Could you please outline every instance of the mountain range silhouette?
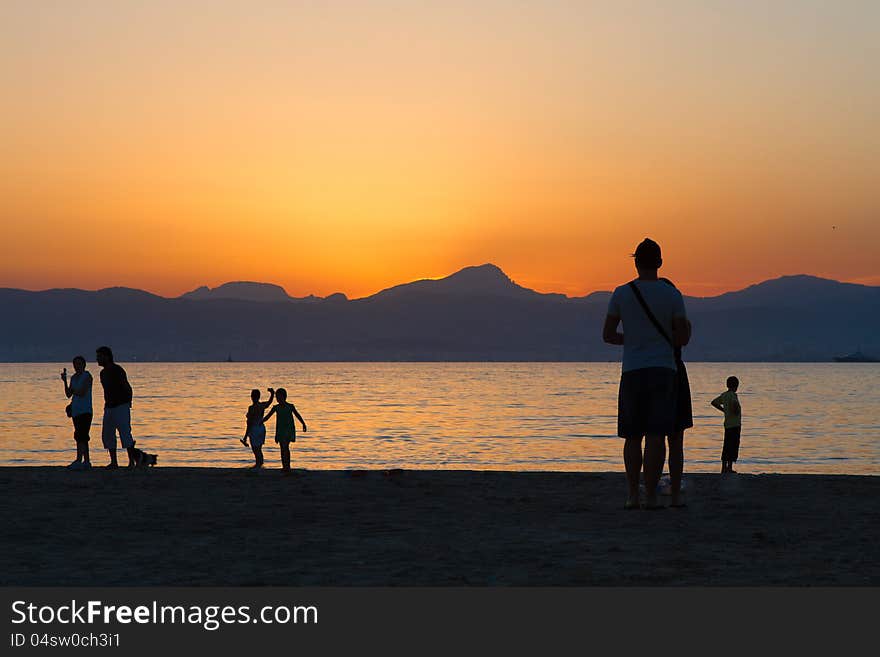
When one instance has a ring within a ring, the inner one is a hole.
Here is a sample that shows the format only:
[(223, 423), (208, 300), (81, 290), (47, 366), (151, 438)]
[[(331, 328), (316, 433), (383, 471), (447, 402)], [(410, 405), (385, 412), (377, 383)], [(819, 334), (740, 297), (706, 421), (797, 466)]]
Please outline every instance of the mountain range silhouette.
[[(0, 325), (0, 361), (61, 362), (80, 352), (90, 358), (98, 344), (111, 344), (121, 361), (222, 361), (231, 355), (235, 361), (469, 361), (606, 361), (619, 359), (620, 351), (601, 342), (601, 328), (610, 292), (597, 292), (581, 297), (540, 293), (516, 284), (498, 266), (487, 264), (463, 269), (443, 279), (425, 279), (391, 287), (368, 297), (350, 300), (344, 295), (292, 297), (279, 285), (241, 281), (210, 288), (204, 286), (172, 299), (136, 289), (116, 287), (93, 291), (58, 289), (35, 291), (0, 288), (4, 320)], [(861, 347), (865, 353), (880, 353), (880, 287), (851, 284), (805, 275), (781, 277), (713, 297), (685, 297), (695, 336), (684, 352), (688, 360), (749, 361), (826, 361)]]

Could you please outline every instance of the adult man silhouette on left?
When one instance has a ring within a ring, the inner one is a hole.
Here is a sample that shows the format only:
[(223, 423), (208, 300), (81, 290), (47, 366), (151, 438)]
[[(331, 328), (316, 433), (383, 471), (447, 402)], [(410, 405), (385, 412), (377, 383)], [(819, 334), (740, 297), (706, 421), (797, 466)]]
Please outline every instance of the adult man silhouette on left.
[(137, 460), (134, 449), (135, 442), (132, 436), (130, 412), (133, 394), (124, 369), (114, 362), (112, 350), (106, 346), (101, 346), (96, 351), (96, 361), (101, 368), (100, 379), (103, 389), (105, 402), (102, 426), (102, 445), (109, 451), (110, 461), (106, 468), (111, 469), (118, 468), (116, 442), (116, 433), (118, 432), (121, 444), (127, 450), (129, 458), (129, 467), (135, 466)]

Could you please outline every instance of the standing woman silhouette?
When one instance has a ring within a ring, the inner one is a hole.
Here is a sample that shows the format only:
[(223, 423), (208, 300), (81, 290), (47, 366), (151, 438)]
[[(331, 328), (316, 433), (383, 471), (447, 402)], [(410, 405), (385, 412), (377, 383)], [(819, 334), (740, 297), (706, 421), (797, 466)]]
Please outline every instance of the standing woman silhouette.
[(68, 467), (72, 469), (87, 469), (91, 468), (89, 452), (90, 429), (93, 417), (92, 400), (92, 376), (86, 369), (86, 362), (83, 356), (75, 356), (72, 362), (75, 372), (68, 383), (66, 367), (60, 375), (64, 385), (65, 396), (71, 400), (66, 410), (68, 415), (72, 420), (74, 428), (74, 438), (77, 450), (76, 459)]
[[(676, 407), (674, 427), (672, 432), (668, 436), (668, 456), (670, 479), (671, 507), (684, 507), (685, 505), (681, 499), (681, 488), (684, 460), (683, 442), (685, 430), (693, 427), (693, 421), (691, 393), (687, 371), (682, 358), (682, 346), (675, 346), (674, 351), (676, 366)], [(691, 322), (687, 319), (687, 341), (690, 340), (692, 328)], [(668, 278), (659, 279), (674, 288), (676, 287)]]

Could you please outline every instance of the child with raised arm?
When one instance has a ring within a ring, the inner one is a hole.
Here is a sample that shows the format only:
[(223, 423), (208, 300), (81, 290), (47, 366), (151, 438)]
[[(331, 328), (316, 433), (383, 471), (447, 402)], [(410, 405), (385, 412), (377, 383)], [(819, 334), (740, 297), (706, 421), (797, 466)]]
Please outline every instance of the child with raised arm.
[(307, 432), (307, 425), (293, 404), (287, 402), (287, 391), (283, 388), (279, 388), (276, 393), (278, 402), (267, 415), (263, 418), (263, 422), (267, 422), (272, 415), (276, 414), (276, 426), (275, 441), (279, 444), (280, 448), (283, 471), (290, 472), (290, 443), (296, 441), (294, 417), (301, 423), (303, 432)]
[(726, 382), (728, 389), (712, 401), (711, 405), (724, 413), (724, 439), (721, 458), (722, 464), (721, 473), (735, 473), (732, 464), (738, 460), (741, 432), (741, 406), (737, 394), (739, 382), (738, 378), (734, 376), (729, 376)]
[(271, 398), (266, 402), (260, 402), (261, 392), (254, 388), (251, 393), (252, 404), (248, 408), (246, 415), (247, 421), (245, 433), (240, 442), (247, 447), (249, 436), (251, 441), (250, 445), (254, 454), (255, 460), (254, 468), (261, 468), (264, 462), (262, 447), (265, 441), (266, 431), (263, 419), (264, 412), (273, 402), (275, 395), (274, 388), (267, 388)]

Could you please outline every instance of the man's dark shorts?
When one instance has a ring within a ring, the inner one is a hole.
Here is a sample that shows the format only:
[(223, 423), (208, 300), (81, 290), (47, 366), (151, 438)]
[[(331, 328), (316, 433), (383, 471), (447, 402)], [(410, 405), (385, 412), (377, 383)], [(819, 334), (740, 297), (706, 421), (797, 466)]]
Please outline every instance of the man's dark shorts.
[(724, 439), (721, 460), (734, 462), (738, 460), (738, 455), (740, 444), (741, 430), (741, 426), (725, 428), (724, 433)]
[(88, 442), (90, 439), (90, 429), (93, 417), (93, 413), (84, 413), (73, 417), (72, 419), (74, 427), (74, 438), (77, 443), (84, 442)]
[(619, 388), (618, 411), (618, 436), (625, 438), (639, 438), (646, 435), (668, 435), (674, 431), (676, 412), (676, 371), (668, 368), (651, 367), (627, 371), (622, 374)]

